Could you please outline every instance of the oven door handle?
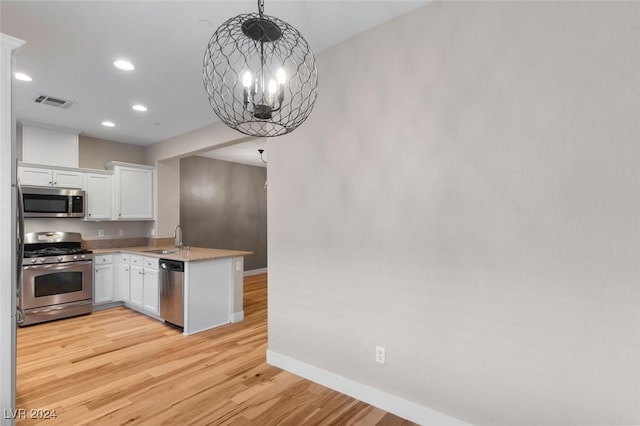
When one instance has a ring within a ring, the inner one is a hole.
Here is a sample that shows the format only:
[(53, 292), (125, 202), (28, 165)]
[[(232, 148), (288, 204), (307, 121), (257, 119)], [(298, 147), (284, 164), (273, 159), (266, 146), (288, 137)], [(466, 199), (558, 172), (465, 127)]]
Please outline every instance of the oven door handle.
[(61, 263), (37, 264), (29, 265), (25, 265), (23, 269), (67, 269), (71, 267), (90, 265), (93, 263), (92, 260), (87, 260), (83, 261), (77, 261)]

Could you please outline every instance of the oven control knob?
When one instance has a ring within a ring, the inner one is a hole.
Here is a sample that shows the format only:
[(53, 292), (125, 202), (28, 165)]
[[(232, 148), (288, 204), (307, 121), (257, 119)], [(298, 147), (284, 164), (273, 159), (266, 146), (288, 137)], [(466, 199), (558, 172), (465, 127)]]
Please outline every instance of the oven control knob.
[(38, 261), (41, 265), (42, 264), (45, 262), (45, 258), (39, 258)]
[(86, 257), (83, 253), (81, 256), (81, 259), (85, 259)]
[(64, 261), (63, 260), (63, 257), (59, 257), (56, 259), (60, 262)]
[(37, 258), (33, 258), (30, 260), (32, 264), (35, 264), (38, 260)]
[(78, 255), (73, 255), (73, 259), (76, 260), (78, 259)]

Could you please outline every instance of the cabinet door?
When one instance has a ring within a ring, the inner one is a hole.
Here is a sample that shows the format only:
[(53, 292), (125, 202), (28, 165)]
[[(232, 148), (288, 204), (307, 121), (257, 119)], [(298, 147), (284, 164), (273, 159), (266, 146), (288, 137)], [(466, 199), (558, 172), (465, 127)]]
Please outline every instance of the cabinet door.
[(100, 265), (95, 265), (94, 270), (94, 304), (106, 303), (113, 301), (113, 264), (102, 264)]
[(53, 182), (52, 177), (52, 171), (48, 169), (44, 169), (27, 167), (18, 167), (18, 173), (21, 185), (34, 186), (52, 186)]
[(83, 173), (79, 172), (52, 170), (53, 185), (54, 187), (69, 188), (83, 188)]
[(130, 304), (136, 308), (143, 309), (144, 280), (144, 269), (140, 266), (130, 265)]
[(124, 302), (129, 303), (130, 301), (130, 264), (121, 264), (120, 269), (120, 289), (121, 295), (120, 293), (121, 298)]
[(118, 167), (116, 171), (117, 189), (116, 187), (117, 199), (117, 219), (153, 219), (153, 170), (124, 167)]
[(86, 219), (99, 220), (111, 219), (113, 214), (112, 204), (113, 194), (113, 176), (104, 174), (86, 174), (86, 181), (87, 212)]
[(158, 270), (150, 269), (144, 269), (144, 310), (156, 315), (159, 315), (159, 274)]

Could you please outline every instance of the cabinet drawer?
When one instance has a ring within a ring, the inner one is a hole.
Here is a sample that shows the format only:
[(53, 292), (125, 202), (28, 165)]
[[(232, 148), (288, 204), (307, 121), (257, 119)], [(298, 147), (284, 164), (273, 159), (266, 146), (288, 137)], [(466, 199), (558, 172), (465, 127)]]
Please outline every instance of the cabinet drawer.
[(131, 255), (130, 260), (130, 264), (135, 266), (139, 266), (142, 267), (143, 265), (143, 257), (141, 256)]
[(130, 264), (130, 255), (125, 253), (124, 253), (122, 254), (121, 255), (121, 263), (124, 264)]
[(94, 262), (96, 265), (101, 264), (111, 264), (113, 261), (113, 255), (109, 254), (110, 255), (100, 255), (94, 256)]
[(144, 260), (144, 266), (145, 268), (158, 269), (158, 260), (157, 258), (153, 258), (145, 257)]

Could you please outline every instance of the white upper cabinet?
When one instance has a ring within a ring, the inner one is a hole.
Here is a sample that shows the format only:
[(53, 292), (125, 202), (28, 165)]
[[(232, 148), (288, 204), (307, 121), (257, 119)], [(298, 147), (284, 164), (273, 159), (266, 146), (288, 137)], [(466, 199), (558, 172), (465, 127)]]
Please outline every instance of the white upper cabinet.
[(79, 132), (47, 125), (36, 123), (27, 123), (23, 122), (21, 127), (22, 141), (22, 162), (73, 168), (78, 168), (79, 150)]
[(105, 173), (87, 173), (85, 176), (85, 186), (87, 201), (87, 210), (85, 219), (90, 220), (111, 220), (113, 217), (113, 175)]
[(18, 175), (21, 185), (36, 186), (52, 186), (53, 180), (52, 175), (52, 171), (49, 169), (36, 168), (28, 167), (18, 167)]
[(56, 187), (65, 188), (83, 188), (83, 173), (79, 171), (69, 170), (59, 170), (48, 168), (19, 166), (18, 173), (21, 185), (34, 186)]
[(153, 193), (154, 177), (154, 168), (150, 166), (137, 165), (133, 164), (115, 162), (111, 162), (106, 165), (109, 170), (113, 170), (115, 181), (115, 220), (154, 220), (154, 215)]
[(87, 204), (84, 220), (97, 220), (101, 221), (110, 220), (154, 220), (154, 204), (153, 200), (154, 184), (154, 167), (127, 163), (111, 162), (106, 165), (109, 170), (76, 169), (19, 163), (18, 168), (18, 177), (22, 186), (34, 186), (85, 189)]
[(83, 188), (83, 173), (81, 172), (74, 171), (52, 170), (53, 185), (54, 187), (71, 188)]

